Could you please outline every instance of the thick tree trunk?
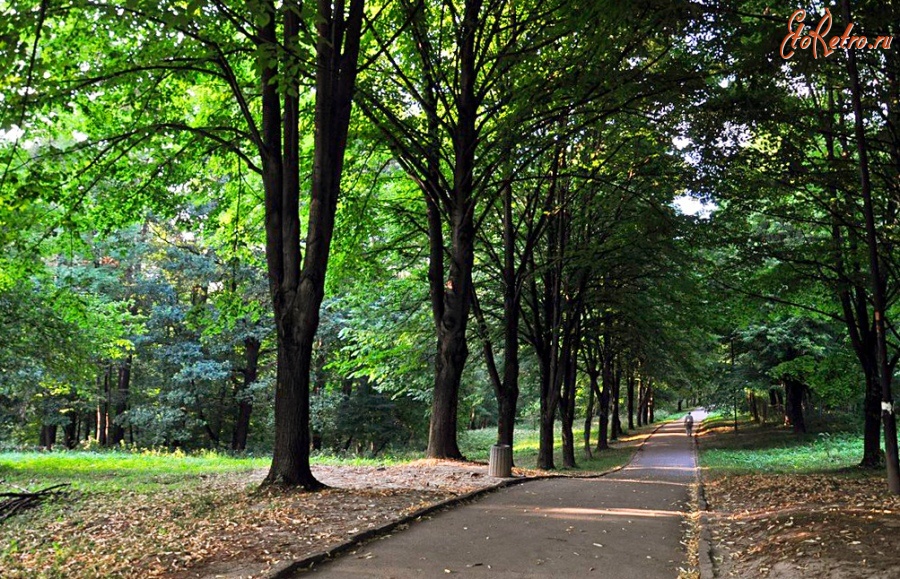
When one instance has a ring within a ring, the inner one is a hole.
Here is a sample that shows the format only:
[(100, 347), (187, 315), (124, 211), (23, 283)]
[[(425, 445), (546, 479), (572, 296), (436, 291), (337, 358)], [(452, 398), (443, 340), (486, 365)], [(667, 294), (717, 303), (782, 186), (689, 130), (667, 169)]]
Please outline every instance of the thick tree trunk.
[[(443, 297), (443, 310), (437, 324), (438, 348), (435, 370), (435, 380), (427, 457), (461, 459), (456, 437), (458, 400), (460, 380), (468, 354), (466, 335), (471, 293), (469, 287), (474, 259), (474, 222), (473, 177), (478, 132), (476, 125), (479, 104), (475, 92), (477, 77), (476, 37), (478, 29), (481, 0), (465, 0), (459, 37), (459, 93), (457, 103), (457, 121), (453, 131), (454, 143), (453, 185), (450, 213), (451, 239), (449, 278)], [(432, 257), (436, 248), (432, 246)]]
[(469, 314), (471, 273), (474, 256), (474, 229), (471, 212), (467, 210), (457, 210), (454, 215), (453, 249), (449, 281), (443, 292), (443, 308), (438, 327), (438, 353), (435, 364), (435, 378), (428, 447), (426, 453), (429, 458), (463, 459), (457, 443), (457, 413), (461, 377), (468, 355), (466, 330)]
[(258, 372), (258, 363), (261, 345), (260, 341), (254, 337), (249, 337), (244, 340), (244, 349), (245, 367), (242, 373), (243, 377), (241, 388), (237, 391), (238, 405), (231, 445), (232, 451), (241, 452), (246, 449), (252, 410), (252, 402), (249, 391), (252, 384), (257, 380)]
[(69, 423), (65, 424), (63, 428), (64, 442), (65, 447), (71, 450), (77, 447), (79, 438), (78, 435), (78, 431), (80, 424), (80, 420), (79, 415), (73, 411), (70, 414), (70, 419)]
[(47, 450), (52, 450), (53, 447), (56, 441), (57, 431), (57, 425), (42, 425), (40, 433), (40, 446)]
[(882, 466), (881, 436), (881, 388), (875, 376), (874, 367), (865, 373), (866, 389), (864, 403), (864, 423), (863, 456), (859, 465), (864, 468), (878, 468)]
[(561, 425), (563, 464), (565, 468), (576, 468), (574, 436), (573, 429), (575, 414), (575, 407), (577, 368), (576, 361), (578, 346), (578, 323), (574, 329), (567, 333), (562, 363), (562, 376), (563, 380), (561, 400)]
[(559, 398), (559, 388), (553, 386), (554, 378), (551, 368), (552, 360), (541, 358), (541, 374), (540, 419), (539, 448), (537, 462), (537, 467), (546, 470), (555, 469), (554, 456), (554, 428)]
[(759, 424), (760, 422), (760, 417), (757, 406), (755, 393), (751, 389), (748, 393), (747, 398), (748, 406), (749, 406), (753, 422)]
[(511, 183), (507, 182), (504, 188), (503, 202), (504, 208), (504, 255), (503, 278), (504, 348), (504, 370), (501, 391), (499, 396), (498, 443), (513, 446), (513, 437), (519, 392), (518, 378), (519, 372), (519, 323), (521, 291), (515, 264), (516, 255), (515, 234), (513, 219), (513, 204)]
[[(850, 49), (847, 56), (847, 63), (850, 80), (851, 94), (854, 114), (856, 143), (859, 160), (859, 171), (866, 230), (866, 242), (869, 259), (869, 272), (871, 280), (878, 366), (878, 374), (881, 388), (882, 420), (883, 425), (888, 485), (891, 494), (900, 495), (900, 458), (898, 454), (897, 428), (891, 390), (893, 373), (888, 359), (886, 331), (887, 331), (885, 295), (885, 284), (881, 271), (875, 214), (870, 181), (867, 144), (860, 83), (856, 62), (856, 52)], [(852, 22), (849, 0), (842, 0), (842, 11), (845, 22)]]
[[(314, 490), (323, 486), (311, 473), (309, 462), (310, 444), (310, 375), (313, 345), (318, 326), (331, 240), (333, 235), (356, 74), (363, 15), (363, 0), (351, 0), (347, 14), (343, 2), (333, 4), (323, 0), (318, 3), (316, 57), (315, 132), (305, 257), (301, 255), (299, 209), (299, 104), (297, 82), (284, 95), (284, 107), (282, 111), (277, 66), (268, 56), (262, 61), (262, 150), (266, 216), (266, 257), (277, 331), (277, 364), (275, 398), (275, 443), (272, 465), (263, 484), (284, 484)], [(276, 30), (274, 2), (266, 6), (271, 16), (257, 31), (260, 47), (266, 51), (280, 45)], [(284, 10), (284, 37), (286, 45), (293, 46), (300, 34), (299, 3), (294, 3), (294, 9)]]
[(805, 385), (798, 381), (791, 379), (784, 379), (783, 381), (785, 388), (786, 399), (785, 410), (786, 416), (791, 424), (795, 433), (807, 433), (802, 404), (805, 390)]

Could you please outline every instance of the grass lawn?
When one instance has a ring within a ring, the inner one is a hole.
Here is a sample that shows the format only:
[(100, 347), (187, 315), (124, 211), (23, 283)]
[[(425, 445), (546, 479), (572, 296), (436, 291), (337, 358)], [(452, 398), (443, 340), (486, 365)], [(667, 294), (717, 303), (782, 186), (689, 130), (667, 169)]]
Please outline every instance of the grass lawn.
[[(52, 452), (0, 452), (0, 486), (14, 486), (32, 490), (62, 483), (69, 483), (73, 491), (99, 493), (125, 491), (145, 493), (167, 492), (184, 485), (198, 485), (209, 475), (244, 472), (269, 467), (269, 457), (237, 457), (209, 452), (191, 454), (150, 451), (56, 451)], [(558, 433), (555, 445), (555, 461), (561, 472), (570, 473), (603, 471), (623, 464), (630, 458), (634, 440), (655, 427), (651, 426), (634, 431), (624, 438), (622, 445), (594, 455), (593, 459), (584, 459), (583, 430), (575, 430), (577, 469), (562, 469), (561, 440)], [(312, 455), (312, 465), (349, 466), (387, 466), (415, 461), (422, 458), (422, 453), (409, 452), (397, 455), (382, 455), (372, 458), (325, 453)], [(496, 440), (495, 428), (460, 432), (459, 443), (462, 452), (469, 460), (484, 462), (488, 460), (490, 447)], [(518, 467), (535, 469), (539, 443), (539, 431), (532, 429), (517, 429), (515, 433), (514, 460)]]
[(790, 429), (774, 423), (760, 425), (752, 423), (747, 416), (739, 419), (737, 434), (733, 428), (733, 418), (714, 417), (704, 422), (704, 435), (700, 437), (701, 463), (703, 467), (720, 474), (747, 474), (761, 472), (772, 474), (811, 473), (850, 468), (858, 464), (862, 456), (862, 439), (860, 434), (848, 432), (821, 432), (796, 435)]

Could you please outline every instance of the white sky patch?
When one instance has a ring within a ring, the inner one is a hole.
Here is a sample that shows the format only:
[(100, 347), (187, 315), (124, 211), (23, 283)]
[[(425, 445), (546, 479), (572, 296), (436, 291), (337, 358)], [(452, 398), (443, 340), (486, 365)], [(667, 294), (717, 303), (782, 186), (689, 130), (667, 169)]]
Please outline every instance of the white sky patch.
[(702, 219), (708, 219), (717, 207), (714, 203), (705, 202), (698, 197), (688, 194), (684, 194), (673, 199), (673, 205), (681, 214), (691, 216), (696, 216)]
[(24, 135), (25, 131), (16, 125), (13, 125), (12, 127), (6, 130), (0, 130), (0, 142), (7, 142), (11, 143), (17, 141)]
[(672, 139), (672, 143), (678, 150), (682, 150), (691, 144), (693, 142), (689, 138), (682, 136), (677, 136)]
[(86, 134), (75, 129), (72, 134), (73, 140), (78, 143), (83, 143), (90, 137)]

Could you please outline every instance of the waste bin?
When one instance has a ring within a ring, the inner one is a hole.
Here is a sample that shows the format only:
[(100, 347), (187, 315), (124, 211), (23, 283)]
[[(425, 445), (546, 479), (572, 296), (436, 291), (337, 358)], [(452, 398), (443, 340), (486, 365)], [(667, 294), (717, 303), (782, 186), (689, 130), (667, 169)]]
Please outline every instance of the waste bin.
[(489, 477), (507, 478), (511, 477), (512, 459), (512, 450), (510, 445), (493, 445), (490, 450), (489, 471)]

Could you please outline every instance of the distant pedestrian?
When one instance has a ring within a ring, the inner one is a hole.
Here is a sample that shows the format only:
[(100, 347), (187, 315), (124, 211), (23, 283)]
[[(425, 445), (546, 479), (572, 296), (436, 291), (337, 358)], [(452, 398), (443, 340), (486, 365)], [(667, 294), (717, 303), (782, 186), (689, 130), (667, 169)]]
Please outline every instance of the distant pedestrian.
[(684, 422), (687, 436), (691, 436), (692, 434), (694, 420), (692, 414), (687, 414), (684, 420)]

